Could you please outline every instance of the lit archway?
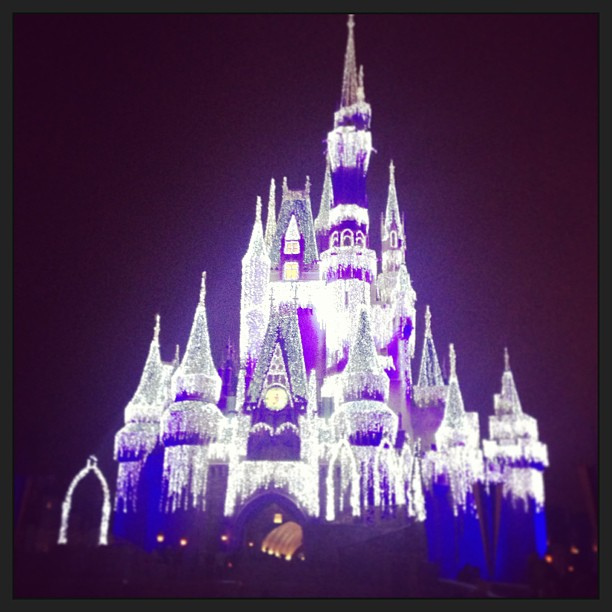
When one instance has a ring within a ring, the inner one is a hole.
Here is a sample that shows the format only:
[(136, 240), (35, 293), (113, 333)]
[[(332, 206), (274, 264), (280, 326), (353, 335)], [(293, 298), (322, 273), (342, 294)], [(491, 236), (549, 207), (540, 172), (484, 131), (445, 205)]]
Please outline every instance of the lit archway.
[(247, 549), (261, 550), (262, 545), (266, 538), (278, 527), (290, 522), (299, 525), (305, 524), (306, 518), (303, 511), (294, 500), (282, 493), (275, 491), (257, 495), (248, 500), (238, 512), (235, 519), (226, 531), (225, 541), (228, 549), (236, 551), (242, 548)]
[(72, 498), (75, 488), (90, 471), (94, 473), (101, 485), (103, 492), (102, 514), (101, 518), (98, 543), (100, 545), (108, 545), (108, 530), (111, 507), (109, 488), (105, 478), (97, 465), (97, 459), (94, 455), (90, 455), (84, 468), (78, 472), (72, 481), (68, 489), (62, 505), (61, 523), (58, 541), (58, 544), (68, 544), (67, 536), (69, 517), (72, 504)]

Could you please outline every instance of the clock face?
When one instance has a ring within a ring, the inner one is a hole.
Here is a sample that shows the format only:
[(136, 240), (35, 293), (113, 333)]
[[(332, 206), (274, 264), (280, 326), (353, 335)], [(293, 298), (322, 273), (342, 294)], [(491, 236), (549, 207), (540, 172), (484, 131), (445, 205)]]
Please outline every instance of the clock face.
[(281, 410), (286, 407), (289, 398), (286, 390), (280, 386), (273, 386), (268, 388), (264, 397), (264, 403), (267, 408), (271, 410)]

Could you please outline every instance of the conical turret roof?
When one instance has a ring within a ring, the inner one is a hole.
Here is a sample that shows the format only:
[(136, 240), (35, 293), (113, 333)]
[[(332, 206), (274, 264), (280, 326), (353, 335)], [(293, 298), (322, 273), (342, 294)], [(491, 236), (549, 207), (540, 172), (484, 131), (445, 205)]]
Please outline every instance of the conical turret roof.
[(425, 315), (425, 332), (418, 380), (417, 385), (420, 387), (439, 387), (444, 386), (442, 375), (433, 338), (431, 326), (431, 314), (429, 305), (427, 305)]
[(347, 363), (342, 375), (344, 380), (344, 395), (346, 402), (361, 397), (385, 401), (388, 395), (389, 385), (389, 379), (379, 361), (372, 333), (368, 307), (362, 304), (357, 317), (356, 326), (349, 349)]
[(402, 222), (400, 214), (395, 181), (395, 167), (392, 160), (389, 167), (389, 177), (388, 194), (385, 213), (384, 226), (387, 233), (394, 224), (398, 230), (402, 233)]
[(125, 422), (138, 422), (159, 420), (159, 416), (163, 407), (161, 399), (165, 379), (164, 370), (164, 365), (161, 359), (159, 338), (160, 330), (160, 317), (158, 313), (155, 318), (154, 334), (150, 344), (149, 350), (137, 389), (125, 410)]
[(205, 402), (217, 403), (220, 395), (221, 381), (214, 364), (211, 353), (210, 342), (206, 310), (206, 272), (203, 271), (200, 295), (186, 349), (182, 360), (173, 377), (173, 389), (178, 399), (198, 399)]

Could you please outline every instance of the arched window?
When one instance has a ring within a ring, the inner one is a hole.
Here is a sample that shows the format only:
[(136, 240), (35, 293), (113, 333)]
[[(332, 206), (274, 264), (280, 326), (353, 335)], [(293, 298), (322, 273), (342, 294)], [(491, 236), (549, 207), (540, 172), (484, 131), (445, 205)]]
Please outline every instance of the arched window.
[(345, 247), (348, 246), (353, 246), (354, 242), (353, 232), (348, 229), (346, 229), (342, 231), (341, 238), (341, 246)]
[(299, 280), (299, 266), (298, 262), (289, 261), (285, 263), (283, 269), (283, 280)]
[(393, 248), (397, 248), (398, 244), (397, 236), (397, 232), (393, 229), (390, 233), (390, 247)]
[(358, 246), (365, 247), (365, 236), (363, 232), (359, 230), (359, 231), (356, 232), (355, 239), (355, 244)]
[(338, 246), (338, 231), (334, 231), (330, 236), (329, 247), (332, 248), (336, 246)]

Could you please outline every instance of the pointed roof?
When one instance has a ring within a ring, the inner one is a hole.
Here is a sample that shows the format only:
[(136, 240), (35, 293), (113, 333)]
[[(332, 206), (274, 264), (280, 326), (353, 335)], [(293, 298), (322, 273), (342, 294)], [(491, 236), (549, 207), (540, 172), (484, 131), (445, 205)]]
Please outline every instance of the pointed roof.
[(441, 427), (448, 427), (457, 429), (462, 426), (465, 415), (465, 410), (462, 396), (456, 371), (456, 355), (453, 342), (449, 346), (449, 351), (450, 371), (445, 409), (444, 415), (442, 420)]
[(420, 387), (439, 387), (444, 386), (442, 375), (436, 351), (431, 329), (431, 314), (429, 305), (427, 305), (425, 315), (425, 332), (418, 380), (417, 385)]
[(154, 332), (138, 387), (126, 409), (126, 422), (131, 421), (135, 421), (144, 419), (151, 409), (161, 408), (158, 403), (160, 388), (162, 386), (164, 370), (160, 354), (160, 345), (159, 341), (160, 327), (160, 315), (156, 313)]
[(277, 221), (277, 230), (270, 251), (271, 265), (276, 266), (280, 264), (281, 241), (287, 231), (293, 215), (299, 232), (304, 238), (304, 247), (303, 260), (306, 265), (314, 263), (318, 258), (318, 254), (309, 191), (309, 178), (304, 189), (298, 190), (290, 190), (287, 185), (287, 180), (284, 176), (283, 185), (282, 201)]
[(497, 415), (508, 414), (513, 414), (515, 415), (522, 414), (522, 408), (510, 366), (508, 349), (504, 348), (504, 371), (502, 377), (501, 393), (494, 395), (494, 402), (495, 412)]
[(268, 249), (264, 237), (261, 216), (262, 206), (261, 197), (257, 195), (256, 208), (256, 215), (247, 251), (242, 261), (244, 263), (250, 259), (263, 257), (268, 258)]
[(372, 332), (369, 310), (366, 305), (362, 304), (359, 310), (351, 343), (349, 347), (347, 363), (342, 375), (344, 382), (344, 393), (345, 401), (349, 401), (364, 394), (370, 397), (377, 396), (383, 401), (387, 399), (389, 388), (389, 379), (379, 360)]
[(400, 215), (395, 182), (395, 167), (392, 160), (389, 167), (389, 178), (388, 195), (385, 214), (384, 225), (388, 232), (391, 228), (394, 223), (399, 230), (402, 231), (402, 221)]
[(333, 195), (329, 157), (326, 157), (326, 166), (325, 175), (320, 204), (319, 212), (314, 222), (314, 227), (316, 232), (328, 229), (330, 226), (330, 210), (333, 203)]
[(276, 232), (276, 201), (275, 196), (276, 190), (274, 177), (272, 178), (270, 184), (267, 215), (265, 231), (265, 243), (269, 249), (271, 245)]
[(341, 107), (346, 107), (350, 106), (358, 101), (358, 96), (359, 76), (357, 70), (354, 36), (354, 28), (355, 26), (353, 14), (349, 14), (347, 23), (348, 33), (347, 44), (345, 53), (341, 100)]
[(211, 353), (210, 342), (206, 310), (206, 274), (204, 270), (202, 277), (199, 301), (196, 310), (190, 334), (183, 358), (173, 377), (173, 390), (177, 396), (188, 396), (206, 402), (215, 404), (219, 400), (221, 385), (221, 379), (214, 364)]
[(275, 355), (278, 359), (279, 350), (288, 376), (288, 385), (292, 400), (306, 405), (308, 398), (308, 384), (303, 353), (301, 337), (296, 309), (290, 303), (280, 303), (271, 313), (259, 356), (246, 395), (245, 402), (252, 404), (258, 403), (264, 390), (267, 375)]

